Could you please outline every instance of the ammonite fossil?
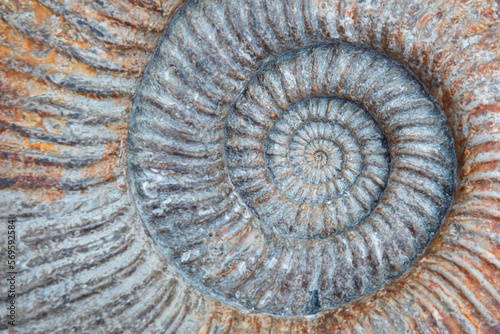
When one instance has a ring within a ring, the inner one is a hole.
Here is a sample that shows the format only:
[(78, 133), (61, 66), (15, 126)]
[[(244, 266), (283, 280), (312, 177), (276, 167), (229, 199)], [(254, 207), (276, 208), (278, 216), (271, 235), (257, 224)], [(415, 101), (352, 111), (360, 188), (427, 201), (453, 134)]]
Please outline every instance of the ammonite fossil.
[[(500, 157), (499, 4), (492, 1), (420, 1), (206, 0), (0, 1), (0, 61), (2, 176), (0, 201), (4, 220), (16, 220), (16, 327), (3, 322), (0, 328), (29, 333), (338, 333), (495, 333), (500, 331), (499, 163)], [(8, 252), (1, 253), (0, 260), (7, 264)], [(14, 297), (2, 294), (8, 306)]]

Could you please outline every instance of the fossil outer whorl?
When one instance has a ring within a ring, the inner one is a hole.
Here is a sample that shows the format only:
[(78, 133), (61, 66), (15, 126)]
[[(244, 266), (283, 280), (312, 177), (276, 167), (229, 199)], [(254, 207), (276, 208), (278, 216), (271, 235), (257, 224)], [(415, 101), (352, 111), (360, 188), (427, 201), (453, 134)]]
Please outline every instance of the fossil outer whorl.
[[(287, 32), (278, 29), (263, 37), (260, 57), (250, 62), (240, 55), (257, 46), (253, 38), (228, 48), (198, 45), (195, 40), (225, 41), (235, 37), (224, 33), (219, 20), (213, 20), (212, 38), (205, 36), (207, 29), (192, 30), (187, 23), (194, 17), (226, 11), (230, 20), (237, 20), (240, 10), (237, 2), (192, 2), (173, 22), (147, 71), (136, 100), (130, 126), (129, 159), (132, 188), (141, 215), (164, 254), (186, 279), (201, 290), (225, 302), (260, 312), (281, 316), (301, 316), (336, 307), (367, 294), (403, 272), (422, 251), (439, 226), (451, 202), (454, 170), (454, 151), (445, 118), (407, 71), (378, 53), (341, 44), (319, 45), (329, 40), (319, 38), (314, 30), (292, 35), (296, 43), (274, 45), (273, 41)], [(333, 162), (330, 174), (311, 176), (305, 169), (313, 168), (304, 159)], [(270, 21), (280, 19), (278, 14), (268, 11)], [(390, 176), (388, 150), (391, 155)]]

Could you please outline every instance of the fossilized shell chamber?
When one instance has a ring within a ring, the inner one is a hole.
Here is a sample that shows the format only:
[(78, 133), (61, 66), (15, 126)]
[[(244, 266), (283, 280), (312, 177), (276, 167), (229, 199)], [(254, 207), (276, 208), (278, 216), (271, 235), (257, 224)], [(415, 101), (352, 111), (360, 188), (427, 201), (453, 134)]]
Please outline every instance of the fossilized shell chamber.
[[(21, 329), (42, 333), (55, 324), (63, 331), (215, 333), (294, 332), (494, 332), (500, 330), (499, 165), (500, 157), (498, 4), (493, 2), (341, 1), (194, 0), (185, 2), (123, 1), (101, 2), (77, 1), (72, 5), (49, 1), (0, 3), (2, 23), (6, 36), (20, 36), (38, 45), (32, 61), (21, 56), (29, 43), (6, 42), (2, 81), (17, 80), (21, 88), (0, 88), (8, 97), (1, 104), (8, 110), (3, 133), (4, 161), (47, 175), (37, 193), (26, 177), (7, 171), (1, 197), (7, 216), (17, 216), (21, 227), (21, 293), (26, 319)], [(37, 17), (50, 10), (52, 29)], [(66, 23), (73, 35), (64, 36), (55, 26)]]

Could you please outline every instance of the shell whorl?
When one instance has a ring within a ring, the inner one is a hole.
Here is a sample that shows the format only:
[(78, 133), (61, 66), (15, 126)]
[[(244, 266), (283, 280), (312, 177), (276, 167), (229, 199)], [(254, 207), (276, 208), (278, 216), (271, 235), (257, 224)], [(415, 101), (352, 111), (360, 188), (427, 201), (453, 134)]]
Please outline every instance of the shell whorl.
[[(235, 36), (222, 34), (222, 21), (212, 21), (213, 30), (193, 31), (186, 22), (202, 13), (228, 13), (228, 20), (238, 20), (240, 8), (235, 2), (192, 2), (173, 22), (150, 65), (136, 99), (130, 127), (129, 154), (130, 175), (137, 206), (153, 237), (168, 259), (190, 283), (222, 301), (241, 307), (278, 316), (301, 316), (333, 308), (373, 291), (389, 280), (402, 274), (421, 252), (441, 223), (452, 199), (455, 165), (453, 144), (445, 118), (418, 83), (406, 70), (378, 53), (342, 44), (328, 44), (312, 30), (292, 33), (294, 43), (273, 45), (273, 38), (286, 36), (287, 31), (268, 30), (257, 45), (254, 38), (228, 49), (222, 42)], [(313, 175), (314, 169), (306, 160), (314, 160), (315, 156), (332, 166), (328, 173)], [(261, 54), (246, 65), (239, 54), (258, 47)], [(205, 39), (217, 44), (204, 48), (194, 42)], [(280, 19), (278, 14), (268, 11), (270, 22)], [(295, 273), (303, 273), (295, 279), (289, 277)]]

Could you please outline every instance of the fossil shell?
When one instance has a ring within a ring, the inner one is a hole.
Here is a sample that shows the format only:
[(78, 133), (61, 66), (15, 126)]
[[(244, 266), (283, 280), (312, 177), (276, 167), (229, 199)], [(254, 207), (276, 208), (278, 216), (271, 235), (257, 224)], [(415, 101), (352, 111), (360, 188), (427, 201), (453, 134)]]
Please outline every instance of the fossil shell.
[(34, 333), (61, 332), (229, 333), (290, 332), (451, 332), (494, 333), (500, 330), (499, 165), (499, 4), (493, 1), (325, 1), (204, 0), (185, 2), (152, 0), (0, 1), (0, 61), (2, 177), (0, 199), (4, 218), (15, 216), (18, 222), (18, 332)]
[[(279, 316), (299, 316), (332, 308), (370, 292), (392, 278), (400, 275), (422, 250), (438, 227), (449, 206), (453, 186), (454, 164), (452, 141), (444, 118), (409, 73), (375, 53), (340, 45), (312, 47), (274, 60), (251, 81), (242, 72), (228, 71), (238, 66), (232, 63), (211, 74), (228, 85), (203, 84), (195, 78), (204, 76), (194, 62), (187, 64), (181, 55), (194, 48), (189, 45), (181, 47), (165, 39), (144, 76), (143, 84), (138, 90), (131, 122), (129, 140), (130, 175), (138, 209), (156, 241), (167, 257), (192, 284), (228, 303)], [(333, 160), (339, 177), (315, 175), (311, 174), (315, 167), (302, 160), (315, 160), (315, 155), (327, 163)], [(188, 6), (170, 25), (172, 32), (166, 36), (185, 35), (178, 26), (183, 17), (199, 17), (199, 7)], [(185, 77), (194, 80), (179, 98), (173, 87)], [(185, 101), (204, 99), (203, 110), (185, 105)], [(389, 178), (389, 157), (384, 142), (386, 137), (391, 155), (391, 174)], [(233, 88), (230, 76), (241, 78), (240, 86)], [(357, 103), (327, 99), (331, 95), (349, 99)], [(224, 96), (232, 108), (226, 108), (218, 96)], [(186, 135), (186, 119), (193, 125)], [(217, 89), (222, 91), (216, 96), (207, 92)], [(240, 98), (236, 95), (249, 80)], [(208, 37), (202, 35), (192, 40), (203, 40)], [(196, 60), (204, 57), (198, 54), (192, 54)], [(310, 44), (307, 39), (296, 44)], [(234, 10), (229, 2), (227, 12)]]

